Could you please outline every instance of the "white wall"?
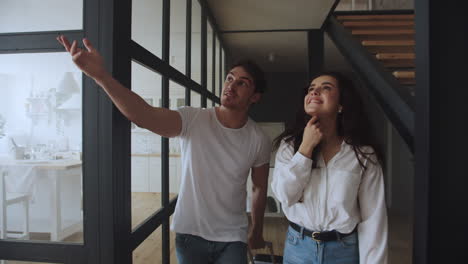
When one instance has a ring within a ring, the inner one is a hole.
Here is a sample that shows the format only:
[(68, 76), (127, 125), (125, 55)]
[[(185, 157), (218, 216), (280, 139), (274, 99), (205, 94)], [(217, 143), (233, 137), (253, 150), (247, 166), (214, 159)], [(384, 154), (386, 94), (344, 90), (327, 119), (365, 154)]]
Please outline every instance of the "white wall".
[(83, 29), (83, 0), (0, 0), (0, 33), (19, 32), (45, 31)]

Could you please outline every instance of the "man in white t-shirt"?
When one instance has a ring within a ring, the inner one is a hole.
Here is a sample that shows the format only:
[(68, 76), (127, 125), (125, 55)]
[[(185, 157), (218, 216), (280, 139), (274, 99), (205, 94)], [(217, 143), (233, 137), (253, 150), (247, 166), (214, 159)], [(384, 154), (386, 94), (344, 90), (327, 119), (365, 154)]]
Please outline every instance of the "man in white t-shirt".
[[(226, 78), (221, 97), (221, 106), (209, 109), (186, 107), (181, 108), (176, 111), (150, 106), (139, 96), (123, 86), (105, 70), (102, 58), (87, 39), (83, 39), (86, 50), (79, 49), (75, 40), (71, 45), (63, 35), (56, 38), (72, 56), (75, 64), (86, 74), (95, 80), (109, 96), (120, 111), (130, 120), (139, 126), (165, 137), (179, 137), (181, 142), (182, 162), (182, 180), (178, 200), (174, 214), (171, 229), (176, 232), (176, 249), (179, 262), (183, 264), (212, 263), (247, 263), (247, 245), (253, 249), (263, 247), (263, 218), (265, 209), (270, 155), (270, 144), (268, 138), (248, 115), (248, 110), (252, 104), (258, 102), (266, 86), (263, 73), (258, 66), (251, 62), (245, 61), (233, 66)], [(246, 182), (250, 170), (252, 179), (252, 223), (249, 230), (246, 212)]]

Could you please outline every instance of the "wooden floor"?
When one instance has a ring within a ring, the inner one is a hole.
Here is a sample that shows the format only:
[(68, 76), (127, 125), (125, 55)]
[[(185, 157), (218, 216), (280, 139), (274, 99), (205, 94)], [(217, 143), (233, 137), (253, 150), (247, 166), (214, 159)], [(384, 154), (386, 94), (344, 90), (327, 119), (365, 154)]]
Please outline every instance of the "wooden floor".
[[(132, 193), (132, 228), (134, 228), (161, 207), (161, 198), (160, 193)], [(162, 250), (161, 227), (159, 227), (141, 244), (133, 251), (133, 264), (149, 264), (160, 263)], [(175, 251), (175, 234), (170, 231), (170, 263), (177, 263)], [(170, 199), (174, 198), (177, 194), (170, 194)]]
[[(399, 216), (389, 214), (389, 264), (411, 264), (412, 238), (411, 218)], [(133, 264), (152, 264), (161, 263), (161, 254), (162, 250), (161, 235), (161, 228), (157, 228), (141, 245), (133, 251)], [(136, 226), (161, 207), (160, 193), (132, 193), (132, 227)], [(282, 255), (284, 247), (284, 243), (288, 225), (286, 218), (276, 218), (266, 218), (264, 224), (264, 240), (273, 242), (274, 253), (278, 255)], [(177, 263), (175, 252), (175, 235), (171, 231), (170, 246), (170, 263)], [(83, 241), (83, 237), (82, 233), (78, 233), (64, 240), (64, 242), (79, 242)], [(36, 264), (32, 262), (6, 261), (7, 264)], [(49, 235), (36, 236), (31, 239), (38, 239), (49, 240)], [(267, 250), (257, 250), (253, 253), (259, 253), (266, 254)]]

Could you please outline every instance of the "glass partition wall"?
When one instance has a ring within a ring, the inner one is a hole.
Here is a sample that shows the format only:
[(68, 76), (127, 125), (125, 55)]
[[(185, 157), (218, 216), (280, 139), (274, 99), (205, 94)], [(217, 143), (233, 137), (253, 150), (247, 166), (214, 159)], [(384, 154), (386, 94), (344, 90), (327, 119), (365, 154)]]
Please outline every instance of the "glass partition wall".
[(86, 31), (84, 24), (96, 22), (85, 12), (85, 6), (95, 8), (97, 4), (90, 1), (52, 0), (37, 1), (26, 0), (22, 1), (0, 1), (0, 210), (0, 263), (82, 263), (88, 247), (97, 247), (96, 240), (89, 236), (90, 232), (94, 232), (96, 222), (89, 220), (97, 208), (89, 208), (89, 201), (96, 198), (95, 193), (86, 196), (87, 187), (96, 183), (91, 179), (85, 183), (85, 176), (93, 174), (97, 168), (93, 162), (89, 162), (85, 168), (86, 159), (91, 158), (87, 153), (97, 149), (90, 146), (84, 135), (91, 137), (97, 136), (83, 122), (86, 118), (91, 125), (97, 118), (88, 115), (93, 106), (85, 110), (84, 102), (95, 99), (95, 95), (85, 92), (90, 86), (79, 69), (74, 65), (70, 57), (54, 38), (61, 32), (71, 38), (81, 39), (87, 32), (92, 39), (96, 33), (92, 30)]
[(103, 55), (108, 70), (123, 84), (142, 97), (150, 106), (174, 109), (190, 105), (196, 107), (218, 105), (225, 59), (223, 42), (219, 37), (216, 23), (208, 14), (205, 5), (196, 0), (136, 0), (111, 3), (103, 0), (64, 1), (48, 0), (39, 4), (32, 0), (0, 2), (0, 168), (2, 197), (18, 196), (12, 204), (8, 197), (0, 202), (5, 213), (1, 220), (0, 263), (34, 263), (39, 261), (51, 263), (145, 263), (150, 258), (155, 263), (175, 262), (173, 234), (169, 233), (169, 221), (174, 209), (181, 179), (180, 170), (180, 150), (177, 138), (169, 139), (161, 137), (130, 122), (114, 107), (106, 94), (74, 65), (69, 54), (54, 40), (57, 35), (64, 34), (71, 40), (80, 40), (86, 36)]
[[(214, 102), (219, 103), (219, 93), (215, 94), (214, 85), (219, 86), (220, 82), (215, 83), (214, 62), (220, 67), (222, 59), (218, 56), (218, 62), (214, 61), (213, 43), (217, 43), (221, 46), (222, 42), (219, 38), (215, 38), (216, 28), (207, 16), (205, 7), (198, 1), (177, 0), (165, 1), (133, 0), (133, 5), (140, 5), (139, 12), (132, 11), (132, 39), (136, 48), (132, 49), (132, 90), (136, 92), (154, 107), (165, 107), (174, 110), (189, 105), (195, 107), (203, 106), (212, 107)], [(176, 262), (173, 234), (169, 232), (169, 217), (173, 212), (181, 180), (181, 162), (179, 140), (175, 138), (168, 139), (160, 137), (151, 132), (132, 125), (132, 187), (132, 225), (134, 237), (139, 237), (140, 232), (151, 233), (133, 252), (133, 263), (145, 263), (144, 259), (162, 259), (164, 264), (169, 260)], [(133, 30), (141, 26), (135, 25), (136, 20), (143, 26), (153, 22), (162, 27), (154, 27), (150, 38), (146, 29)], [(160, 9), (162, 17), (158, 18), (148, 10)], [(159, 221), (160, 225), (155, 233), (153, 221)], [(156, 23), (157, 18), (162, 21)]]

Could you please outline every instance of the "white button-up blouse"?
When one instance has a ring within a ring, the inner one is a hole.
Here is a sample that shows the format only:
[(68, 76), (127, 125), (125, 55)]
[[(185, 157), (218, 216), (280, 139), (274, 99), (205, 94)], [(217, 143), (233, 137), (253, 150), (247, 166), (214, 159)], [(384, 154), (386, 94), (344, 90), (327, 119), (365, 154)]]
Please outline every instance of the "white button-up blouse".
[[(361, 158), (367, 168), (365, 170), (361, 167), (352, 147), (343, 141), (340, 151), (326, 164), (320, 154), (316, 168), (312, 169), (313, 161), (298, 152), (294, 153), (292, 142), (287, 144), (283, 139), (277, 152), (272, 182), (272, 189), (277, 199), (281, 202), (283, 210), (288, 220), (313, 231), (328, 231), (335, 230), (341, 233), (350, 233), (357, 225), (359, 244), (360, 264), (374, 264), (387, 263), (387, 239), (388, 231), (387, 216), (384, 193), (384, 185), (382, 169), (378, 163), (375, 155), (371, 156), (372, 161), (365, 158)], [(372, 147), (361, 148), (364, 153), (373, 152)]]

